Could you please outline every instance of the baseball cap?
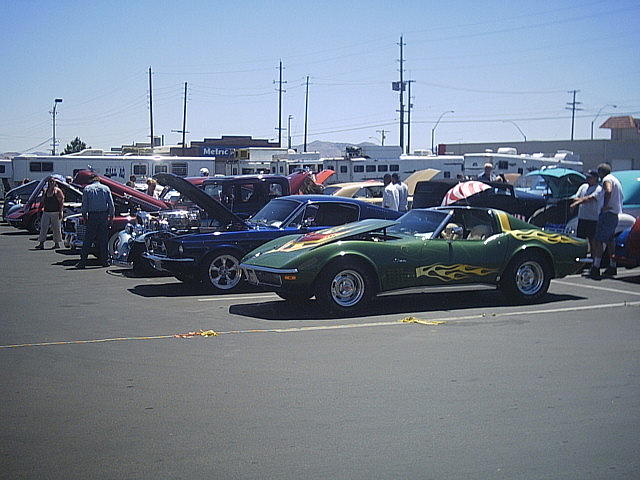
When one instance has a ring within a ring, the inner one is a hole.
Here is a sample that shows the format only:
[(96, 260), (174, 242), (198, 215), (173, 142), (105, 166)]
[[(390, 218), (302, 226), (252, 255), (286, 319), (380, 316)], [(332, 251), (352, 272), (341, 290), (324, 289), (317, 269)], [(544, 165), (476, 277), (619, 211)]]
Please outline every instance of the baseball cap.
[(587, 176), (594, 177), (599, 177), (598, 171), (590, 169), (592, 170), (588, 170), (587, 175)]

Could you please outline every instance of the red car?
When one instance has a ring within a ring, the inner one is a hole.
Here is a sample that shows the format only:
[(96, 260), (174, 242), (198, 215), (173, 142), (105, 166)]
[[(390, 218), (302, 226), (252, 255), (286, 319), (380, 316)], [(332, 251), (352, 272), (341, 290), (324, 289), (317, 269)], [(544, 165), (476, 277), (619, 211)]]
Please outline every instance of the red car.
[[(140, 210), (148, 212), (152, 212), (171, 208), (171, 204), (162, 200), (153, 197), (102, 175), (98, 175), (100, 183), (106, 185), (111, 191), (115, 208), (115, 216), (109, 228), (109, 242), (108, 247), (111, 254), (117, 249), (118, 234), (130, 222), (135, 218), (135, 213)], [(63, 224), (64, 243), (67, 248), (75, 249), (81, 247), (83, 243), (85, 230), (84, 221), (80, 213), (65, 217)], [(89, 184), (89, 180), (93, 172), (84, 170), (77, 173), (73, 183), (83, 188)]]
[(82, 194), (79, 188), (65, 182), (64, 177), (54, 174), (43, 178), (38, 184), (24, 205), (20, 205), (9, 211), (5, 219), (8, 223), (16, 228), (25, 229), (32, 233), (38, 233), (40, 229), (40, 222), (44, 206), (41, 202), (43, 193), (47, 185), (49, 178), (54, 178), (58, 187), (63, 191), (65, 197), (64, 210), (65, 216), (78, 212), (81, 205)]

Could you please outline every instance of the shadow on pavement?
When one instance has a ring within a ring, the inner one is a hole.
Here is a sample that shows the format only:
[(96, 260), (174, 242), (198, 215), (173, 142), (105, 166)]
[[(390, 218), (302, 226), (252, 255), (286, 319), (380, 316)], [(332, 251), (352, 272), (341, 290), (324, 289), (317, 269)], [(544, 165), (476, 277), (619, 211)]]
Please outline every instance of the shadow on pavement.
[[(469, 291), (467, 295), (460, 292), (441, 292), (393, 295), (376, 298), (363, 310), (347, 315), (343, 314), (333, 315), (327, 312), (320, 311), (315, 300), (309, 300), (303, 303), (296, 304), (283, 301), (271, 301), (258, 303), (231, 305), (229, 309), (229, 313), (271, 321), (310, 320), (316, 320), (370, 316), (382, 316), (392, 314), (408, 314), (430, 312), (472, 309), (484, 308), (487, 315), (491, 314), (493, 308), (508, 306), (520, 306), (505, 300), (500, 292), (493, 290)], [(554, 303), (572, 300), (582, 300), (586, 297), (549, 294), (542, 301), (535, 303), (546, 305)]]
[(170, 283), (149, 285), (141, 285), (128, 289), (129, 292), (146, 298), (165, 297), (210, 296), (219, 296), (223, 299), (225, 295), (235, 295), (239, 294), (261, 292), (262, 290), (249, 286), (232, 291), (234, 292), (216, 294), (207, 289), (199, 283), (186, 283), (178, 281)]

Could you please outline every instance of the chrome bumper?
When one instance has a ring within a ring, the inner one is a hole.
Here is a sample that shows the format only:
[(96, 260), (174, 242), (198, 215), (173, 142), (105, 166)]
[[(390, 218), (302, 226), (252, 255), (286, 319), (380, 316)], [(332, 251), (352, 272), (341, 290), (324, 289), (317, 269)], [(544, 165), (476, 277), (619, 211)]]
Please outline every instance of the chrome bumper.
[(172, 258), (170, 257), (152, 254), (146, 252), (141, 255), (145, 258), (150, 262), (154, 269), (167, 272), (168, 270), (162, 267), (162, 262), (168, 263), (172, 263), (187, 264), (196, 262), (191, 258)]

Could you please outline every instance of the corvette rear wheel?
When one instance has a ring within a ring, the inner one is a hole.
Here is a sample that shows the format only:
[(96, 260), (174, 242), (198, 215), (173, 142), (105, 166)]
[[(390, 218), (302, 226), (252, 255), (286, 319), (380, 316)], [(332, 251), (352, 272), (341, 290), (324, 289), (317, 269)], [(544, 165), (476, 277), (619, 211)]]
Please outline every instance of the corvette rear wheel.
[(368, 303), (375, 294), (373, 275), (368, 267), (357, 261), (348, 261), (330, 265), (322, 271), (316, 283), (316, 297), (322, 306), (334, 312), (343, 313), (355, 311)]
[(231, 291), (239, 286), (241, 282), (241, 270), (239, 266), (239, 260), (237, 256), (230, 252), (217, 252), (206, 257), (202, 265), (201, 274), (201, 278), (205, 287), (216, 292), (227, 292)]
[(547, 261), (541, 254), (534, 252), (521, 254), (512, 260), (507, 267), (501, 278), (500, 284), (500, 288), (507, 297), (520, 303), (530, 303), (536, 301), (546, 294), (551, 280), (551, 272)]

